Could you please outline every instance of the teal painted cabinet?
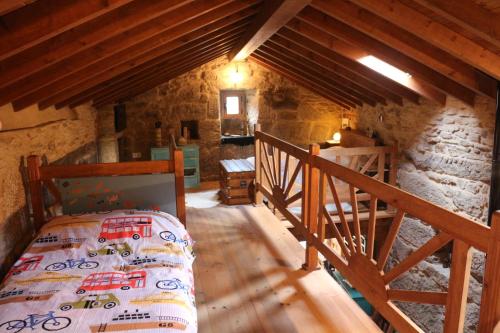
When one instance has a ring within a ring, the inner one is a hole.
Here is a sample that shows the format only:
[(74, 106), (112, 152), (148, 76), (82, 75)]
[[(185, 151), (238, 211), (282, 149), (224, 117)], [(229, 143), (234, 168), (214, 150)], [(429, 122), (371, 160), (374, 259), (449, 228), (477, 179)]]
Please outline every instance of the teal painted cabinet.
[[(185, 187), (188, 188), (198, 187), (200, 183), (199, 151), (199, 146), (194, 144), (188, 144), (190, 145), (178, 146), (183, 150), (184, 160), (184, 177)], [(158, 148), (151, 148), (151, 160), (170, 160), (170, 152), (168, 147), (162, 147)]]

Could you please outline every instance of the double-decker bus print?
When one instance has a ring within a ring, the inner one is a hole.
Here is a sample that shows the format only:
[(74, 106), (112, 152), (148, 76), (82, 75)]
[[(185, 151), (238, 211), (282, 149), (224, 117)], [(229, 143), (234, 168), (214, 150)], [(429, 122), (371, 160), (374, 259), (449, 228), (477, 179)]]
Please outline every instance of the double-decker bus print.
[(128, 273), (122, 272), (111, 272), (93, 273), (84, 279), (81, 286), (76, 292), (78, 294), (82, 294), (88, 291), (106, 290), (117, 289), (127, 290), (131, 288), (144, 288), (146, 283), (146, 272), (142, 270), (134, 271)]
[(123, 217), (114, 217), (105, 219), (102, 225), (98, 241), (102, 243), (108, 240), (123, 238), (131, 238), (136, 240), (142, 237), (151, 237), (152, 233), (152, 218), (148, 216), (125, 216)]
[(6, 278), (10, 277), (12, 275), (17, 275), (25, 271), (31, 271), (36, 269), (44, 257), (43, 255), (37, 255), (39, 256), (25, 257), (21, 257), (11, 269), (7, 275)]

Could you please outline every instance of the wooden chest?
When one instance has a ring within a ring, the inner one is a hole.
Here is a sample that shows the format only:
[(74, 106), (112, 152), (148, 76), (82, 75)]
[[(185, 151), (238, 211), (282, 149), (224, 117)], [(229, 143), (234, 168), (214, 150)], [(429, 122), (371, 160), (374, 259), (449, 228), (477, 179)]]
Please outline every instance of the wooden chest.
[(228, 205), (247, 204), (253, 202), (253, 198), (249, 197), (249, 185), (255, 180), (255, 170), (253, 165), (248, 161), (244, 159), (237, 160), (220, 160), (220, 180), (221, 196), (224, 203)]

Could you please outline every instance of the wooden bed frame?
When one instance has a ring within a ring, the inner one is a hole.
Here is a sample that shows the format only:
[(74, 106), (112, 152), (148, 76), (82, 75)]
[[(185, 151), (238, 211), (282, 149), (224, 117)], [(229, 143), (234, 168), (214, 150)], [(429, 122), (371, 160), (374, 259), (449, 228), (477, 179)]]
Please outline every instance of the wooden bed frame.
[[(421, 328), (398, 308), (396, 302), (409, 302), (442, 305), (445, 309), (444, 332), (463, 332), (473, 248), (486, 254), (478, 333), (490, 333), (500, 320), (500, 212), (495, 213), (491, 228), (431, 203), (391, 185), (343, 166), (321, 156), (318, 145), (311, 145), (307, 151), (263, 132), (255, 131), (256, 203), (261, 204), (264, 196), (288, 219), (307, 242), (304, 269), (315, 270), (318, 266), (318, 253), (322, 254), (369, 302), (399, 332), (424, 332)], [(452, 257), (448, 290), (444, 292), (416, 290), (403, 290), (391, 287), (393, 281), (448, 244), (452, 244)], [(399, 263), (386, 264), (405, 216), (432, 226), (437, 233)], [(377, 217), (381, 212), (380, 202), (386, 203), (382, 210), (392, 211), (390, 228), (378, 254), (375, 249)], [(344, 213), (336, 185), (340, 181), (348, 184), (352, 214)], [(362, 194), (369, 203), (367, 215), (368, 225), (364, 231), (361, 227), (361, 218), (358, 203)], [(334, 219), (326, 207), (326, 191), (332, 194), (338, 213)], [(289, 190), (300, 169), (303, 180), (298, 191), (294, 193)], [(291, 211), (290, 204), (301, 199), (302, 213), (299, 217)], [(325, 240), (329, 230), (338, 243), (334, 248)], [(298, 160), (295, 169), (289, 167), (291, 158)], [(282, 153), (286, 155), (284, 169), (281, 168), (281, 157)], [(366, 240), (366, 247), (361, 244), (362, 234)]]
[(29, 156), (27, 160), (29, 183), (31, 202), (35, 224), (37, 231), (46, 221), (46, 210), (44, 206), (43, 189), (43, 184), (59, 204), (62, 203), (61, 194), (58, 188), (54, 183), (54, 179), (78, 178), (99, 177), (120, 176), (143, 175), (173, 174), (175, 181), (175, 188), (171, 188), (175, 193), (175, 201), (176, 215), (185, 226), (186, 220), (184, 176), (183, 153), (181, 149), (177, 149), (174, 145), (171, 150), (171, 159), (162, 161), (148, 161), (113, 163), (105, 163), (74, 165), (48, 165), (42, 166), (40, 157), (35, 155)]

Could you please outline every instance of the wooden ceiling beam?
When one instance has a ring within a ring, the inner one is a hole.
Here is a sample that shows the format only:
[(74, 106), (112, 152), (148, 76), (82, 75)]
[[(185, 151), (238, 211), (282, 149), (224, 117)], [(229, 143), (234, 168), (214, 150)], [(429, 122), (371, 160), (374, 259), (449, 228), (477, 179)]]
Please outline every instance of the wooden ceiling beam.
[[(286, 28), (283, 28), (268, 41), (270, 41), (285, 48), (296, 55), (307, 59), (318, 66), (329, 72), (333, 72), (347, 80), (358, 85), (364, 89), (372, 92), (377, 95), (390, 100), (402, 106), (403, 101), (402, 97), (369, 80), (348, 68), (344, 67), (333, 61), (328, 56), (324, 56), (316, 53), (305, 45), (295, 41), (293, 38), (291, 40), (284, 37), (280, 34), (285, 33)], [(290, 30), (287, 31), (293, 34)]]
[(236, 37), (216, 48), (211, 48), (206, 51), (204, 50), (194, 50), (188, 53), (189, 54), (181, 53), (177, 55), (172, 55), (159, 64), (151, 67), (142, 67), (140, 71), (136, 71), (133, 75), (122, 76), (121, 78), (114, 78), (100, 85), (98, 89), (90, 89), (68, 99), (56, 105), (56, 109), (66, 105), (74, 106), (91, 100), (97, 98), (103, 97), (117, 90), (126, 89), (130, 85), (140, 81), (148, 80), (152, 76), (161, 74), (167, 71), (171, 71), (176, 68), (182, 65), (188, 65), (201, 59), (204, 60), (213, 56), (214, 53), (220, 53), (221, 50), (225, 50), (233, 45)]
[(329, 79), (313, 71), (299, 63), (292, 62), (288, 59), (284, 61), (279, 54), (262, 45), (260, 48), (253, 52), (255, 55), (266, 59), (274, 64), (306, 79), (318, 85), (324, 86), (334, 96), (340, 99), (341, 98), (346, 101), (349, 101), (361, 106), (365, 103), (375, 106), (376, 103), (360, 96), (348, 90)]
[(489, 42), (497, 47), (500, 47), (500, 14), (488, 10), (470, 0), (453, 1), (431, 0), (413, 0), (413, 1), (452, 22), (462, 28)]
[[(397, 96), (401, 96), (406, 99), (416, 104), (419, 104), (419, 95), (406, 87), (394, 81), (350, 58), (342, 54), (336, 52), (338, 42), (330, 35), (306, 23), (298, 21), (299, 24), (294, 25), (296, 30), (292, 26), (288, 26), (280, 30), (277, 35), (292, 43), (299, 44), (308, 50), (312, 56), (317, 55), (334, 63), (350, 71), (353, 71), (363, 79), (374, 85), (391, 92)], [(399, 99), (395, 102), (399, 104)]]
[(496, 81), (475, 68), (415, 35), (368, 11), (346, 0), (313, 0), (312, 7), (340, 21), (401, 52), (417, 61), (426, 65), (462, 85), (478, 93), (492, 98), (496, 98)]
[(51, 85), (52, 90), (45, 90), (43, 94), (39, 92), (30, 94), (18, 100), (13, 101), (14, 110), (18, 110), (37, 102), (51, 100), (55, 100), (60, 103), (59, 97), (74, 91), (82, 91), (82, 87), (90, 88), (91, 82), (98, 84), (118, 75), (134, 69), (145, 63), (159, 59), (166, 54), (175, 50), (180, 52), (185, 48), (191, 49), (200, 46), (210, 46), (209, 41), (237, 34), (235, 30), (248, 23), (242, 22), (236, 25), (217, 30), (207, 34), (205, 32), (187, 35), (135, 57), (125, 62), (120, 62), (116, 65), (110, 64), (99, 71), (90, 71), (91, 74), (87, 71), (78, 72), (78, 80), (70, 81), (74, 84), (69, 85), (69, 82), (61, 81)]
[(99, 16), (103, 15), (132, 1), (133, 0), (112, 0), (108, 1), (96, 0), (88, 0), (84, 1), (76, 0), (68, 0), (64, 1), (56, 0), (45, 0), (35, 2), (4, 15), (2, 12), (7, 2), (13, 5), (22, 5), (31, 1), (11, 1), (0, 1), (0, 23), (0, 60), (7, 58), (70, 29), (74, 28)]
[(309, 90), (314, 93), (329, 100), (338, 105), (348, 110), (352, 108), (356, 108), (356, 104), (349, 102), (344, 102), (332, 96), (331, 93), (322, 87), (315, 84), (307, 81), (302, 78), (283, 69), (276, 66), (264, 58), (263, 58), (254, 54), (249, 57), (249, 60), (254, 62), (267, 69), (271, 71), (279, 74), (298, 85)]
[(410, 32), (416, 33), (430, 43), (442, 49), (475, 67), (500, 80), (500, 56), (488, 49), (443, 25), (435, 21), (423, 14), (398, 1), (360, 0), (350, 0), (354, 3), (388, 20), (402, 28)]
[(338, 89), (374, 107), (378, 103), (386, 105), (385, 99), (342, 77), (329, 69), (325, 69), (312, 62), (306, 58), (296, 54), (285, 48), (275, 43), (271, 40), (269, 40), (258, 49), (275, 57), (296, 68), (305, 70), (324, 82), (331, 84)]
[[(443, 105), (446, 103), (446, 93), (453, 95), (469, 104), (473, 104), (475, 94), (471, 91), (420, 63), (410, 58), (398, 51), (389, 47), (382, 43), (331, 17), (310, 7), (299, 14), (298, 18), (330, 34), (335, 37), (344, 41), (354, 47), (353, 53), (364, 53), (369, 55), (373, 55), (413, 75), (404, 85), (418, 93), (422, 96), (429, 98)], [(428, 90), (420, 90), (418, 88), (427, 85), (431, 86), (438, 90), (430, 94)], [(354, 48), (358, 48), (362, 51), (360, 52)]]
[(164, 73), (162, 77), (156, 77), (155, 80), (151, 80), (145, 83), (128, 88), (130, 89), (115, 92), (113, 96), (109, 95), (98, 100), (96, 98), (94, 105), (97, 108), (105, 104), (106, 104), (127, 98), (131, 98), (154, 88), (178, 76), (186, 73), (206, 63), (222, 56), (229, 52), (230, 48), (225, 48), (214, 55), (208, 58), (204, 58), (197, 61), (181, 68), (176, 68), (172, 71), (168, 73)]
[(107, 39), (166, 13), (174, 10), (193, 1), (194, 0), (150, 0), (146, 1), (135, 1), (114, 10), (91, 21), (64, 32), (58, 35), (6, 59), (0, 61), (0, 87), (4, 86), (29, 75), (63, 59), (99, 43)]
[(396, 101), (402, 103), (402, 98), (383, 90), (378, 86), (359, 76), (352, 72), (347, 70), (328, 59), (319, 57), (314, 54), (309, 50), (297, 44), (295, 44), (276, 34), (264, 45), (268, 45), (272, 48), (275, 44), (274, 48), (288, 57), (292, 57), (298, 61), (306, 63), (310, 66), (314, 66), (316, 70), (319, 70), (339, 83), (366, 95), (379, 103), (386, 104), (385, 98), (388, 94), (391, 98), (394, 95)]
[(281, 0), (264, 0), (262, 10), (256, 18), (246, 34), (229, 54), (229, 61), (234, 60), (238, 61), (246, 58), (291, 19), (306, 6), (312, 1), (310, 0), (295, 0), (291, 1)]
[[(138, 87), (148, 86), (155, 83), (159, 80), (165, 80), (166, 77), (180, 75), (192, 69), (200, 66), (227, 53), (233, 45), (214, 50), (214, 51), (197, 59), (189, 59), (188, 61), (180, 62), (173, 67), (169, 67), (159, 72), (132, 78), (131, 79), (109, 87), (102, 91), (92, 96), (91, 99), (87, 99), (85, 102), (90, 101), (100, 101), (112, 99), (126, 95), (133, 91), (139, 89)], [(71, 108), (83, 103), (79, 102), (78, 103), (68, 104)], [(60, 107), (60, 105), (56, 105), (56, 109)]]
[(36, 1), (37, 0), (0, 0), (0, 16), (3, 16), (10, 12), (11, 12)]
[[(101, 83), (111, 79), (117, 75), (131, 71), (132, 69), (150, 61), (155, 62), (162, 62), (162, 56), (171, 52), (177, 54), (185, 54), (193, 51), (190, 50), (202, 50), (217, 47), (219, 43), (224, 43), (229, 39), (237, 38), (241, 32), (237, 31), (232, 31), (229, 33), (223, 33), (215, 39), (210, 39), (206, 41), (202, 42), (198, 40), (192, 41), (189, 45), (182, 48), (169, 49), (165, 50), (160, 54), (154, 54), (150, 53), (147, 57), (141, 57), (140, 61), (133, 61), (118, 65), (99, 75), (93, 76), (75, 86), (69, 87), (50, 96), (39, 102), (39, 107), (44, 108), (56, 104), (80, 93)], [(21, 105), (14, 103), (14, 107), (17, 109)]]
[(255, 14), (257, 9), (248, 7), (256, 4), (259, 0), (249, 0), (224, 3), (228, 1), (212, 0), (195, 3), (191, 6), (184, 6), (173, 12), (168, 13), (109, 39), (63, 60), (53, 64), (22, 79), (14, 82), (0, 89), (0, 106), (30, 94), (34, 96), (44, 96), (47, 91), (54, 91), (59, 89), (54, 82), (59, 81), (59, 85), (70, 85), (82, 78), (78, 73), (83, 73), (83, 77), (87, 77), (88, 72), (97, 73), (117, 64), (126, 61), (196, 30), (223, 27)]
[(152, 71), (163, 69), (166, 60), (176, 56), (185, 56), (182, 54), (189, 52), (203, 51), (213, 47), (212, 41), (218, 38), (220, 39), (229, 36), (234, 36), (241, 35), (248, 24), (246, 23), (241, 23), (224, 29), (223, 32), (214, 32), (211, 34), (205, 35), (203, 39), (194, 40), (190, 43), (186, 44), (180, 48), (176, 48), (167, 53), (164, 53), (136, 67), (126, 71), (121, 74), (115, 76), (108, 80), (90, 88), (70, 98), (68, 104), (74, 104), (75, 102), (79, 102), (83, 99), (89, 100), (89, 98), (112, 85), (126, 80), (130, 77), (149, 69), (154, 70)]

